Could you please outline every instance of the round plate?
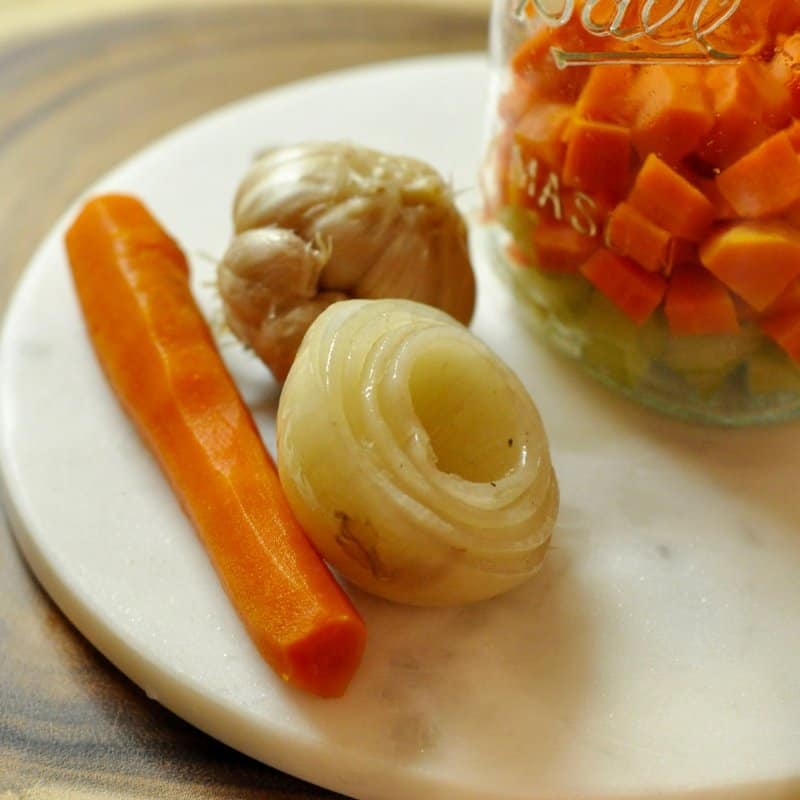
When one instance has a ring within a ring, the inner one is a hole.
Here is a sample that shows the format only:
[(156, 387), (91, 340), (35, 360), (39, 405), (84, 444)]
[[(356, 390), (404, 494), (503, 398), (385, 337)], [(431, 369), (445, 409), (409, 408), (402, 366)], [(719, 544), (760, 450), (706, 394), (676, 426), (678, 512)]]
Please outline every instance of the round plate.
[[(119, 408), (94, 359), (72, 290), (61, 238), (78, 205), (69, 210), (36, 254), (9, 309), (0, 350), (0, 436), (6, 502), (22, 551), (46, 589), (84, 635), (152, 697), (209, 734), (273, 766), (358, 798), (508, 799), (684, 796), (687, 791), (762, 799), (800, 788), (800, 640), (800, 508), (796, 496), (800, 425), (735, 431), (696, 427), (659, 417), (595, 385), (530, 339), (508, 295), (482, 261), (479, 230), (474, 237), (480, 296), (474, 330), (517, 371), (537, 401), (549, 433), (564, 500), (551, 551), (542, 572), (524, 587), (494, 601), (448, 610), (410, 609), (351, 592), (370, 630), (366, 657), (345, 698), (321, 701), (288, 688), (262, 663), (231, 609), (204, 552), (155, 463)], [(212, 321), (220, 320), (213, 286), (214, 264), (229, 240), (231, 198), (254, 153), (267, 146), (313, 139), (345, 139), (426, 159), (450, 177), (464, 211), (475, 212), (487, 73), (482, 57), (470, 55), (396, 63), (332, 75), (238, 103), (182, 129), (128, 161), (90, 190), (128, 191), (139, 195), (189, 252), (198, 298)], [(220, 330), (221, 348), (271, 448), (278, 390), (264, 369)]]

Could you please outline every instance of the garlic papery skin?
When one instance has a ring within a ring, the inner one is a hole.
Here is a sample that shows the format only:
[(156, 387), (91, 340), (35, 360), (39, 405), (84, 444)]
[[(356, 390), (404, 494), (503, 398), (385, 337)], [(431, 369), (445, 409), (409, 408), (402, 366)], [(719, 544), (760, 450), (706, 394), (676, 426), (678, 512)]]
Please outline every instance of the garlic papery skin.
[[(255, 160), (237, 190), (233, 211), (235, 235), (220, 264), (218, 285), (228, 326), (241, 341), (253, 349), (281, 381), (287, 347), (276, 348), (272, 339), (279, 335), (283, 318), (297, 326), (298, 314), (290, 317), (295, 300), (306, 306), (301, 316), (306, 325), (334, 298), (404, 298), (438, 307), (467, 325), (474, 311), (476, 286), (468, 249), (466, 224), (454, 202), (451, 188), (432, 166), (413, 158), (389, 154), (342, 142), (312, 142), (267, 150)], [(283, 252), (274, 246), (255, 246), (246, 238), (264, 230), (283, 231), (294, 237)], [(250, 295), (235, 292), (237, 274), (244, 268)], [(316, 268), (312, 284), (306, 284), (308, 257), (303, 248), (314, 254)], [(244, 246), (253, 257), (244, 261), (239, 257)], [(284, 335), (284, 343), (298, 338)], [(300, 292), (296, 281), (304, 281)]]
[(545, 431), (534, 403), (514, 373), (476, 337), (449, 316), (426, 305), (404, 300), (347, 300), (332, 305), (319, 316), (305, 336), (282, 391), (277, 418), (278, 467), (283, 488), (294, 513), (323, 557), (344, 577), (366, 591), (391, 600), (416, 605), (456, 605), (495, 596), (527, 580), (541, 567), (557, 515), (559, 496)]

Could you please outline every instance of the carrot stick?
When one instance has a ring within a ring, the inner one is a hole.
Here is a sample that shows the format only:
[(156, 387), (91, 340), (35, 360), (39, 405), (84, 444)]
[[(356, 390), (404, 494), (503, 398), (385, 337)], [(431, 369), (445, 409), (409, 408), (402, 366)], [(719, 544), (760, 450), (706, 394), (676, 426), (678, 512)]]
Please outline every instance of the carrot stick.
[(296, 522), (283, 495), (274, 465), (260, 438), (252, 418), (217, 352), (211, 334), (191, 294), (187, 264), (183, 253), (138, 200), (124, 195), (107, 195), (89, 201), (65, 236), (75, 286), (95, 352), (116, 395), (158, 460), (197, 531), (232, 602), (257, 648), (280, 676), (294, 686), (325, 697), (342, 695), (358, 666), (365, 643), (365, 625)]

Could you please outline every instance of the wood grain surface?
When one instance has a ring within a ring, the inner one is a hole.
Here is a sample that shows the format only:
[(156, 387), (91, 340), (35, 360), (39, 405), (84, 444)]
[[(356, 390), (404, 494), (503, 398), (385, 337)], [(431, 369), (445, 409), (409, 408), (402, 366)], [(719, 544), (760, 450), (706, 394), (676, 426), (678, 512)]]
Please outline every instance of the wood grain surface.
[[(478, 3), (417, 5), (410, 2), (318, 2), (191, 4), (186, 2), (118, 16), (84, 17), (63, 28), (23, 26), (20, 34), (0, 40), (0, 305), (4, 306), (15, 282), (36, 245), (63, 210), (85, 186), (150, 140), (199, 114), (232, 100), (299, 78), (355, 64), (429, 53), (483, 49), (486, 41), (486, 12)], [(6, 525), (0, 522), (0, 800), (96, 800), (100, 798), (224, 798), (317, 799), (336, 796), (258, 764), (210, 739), (151, 701), (86, 643), (38, 587), (21, 558)]]

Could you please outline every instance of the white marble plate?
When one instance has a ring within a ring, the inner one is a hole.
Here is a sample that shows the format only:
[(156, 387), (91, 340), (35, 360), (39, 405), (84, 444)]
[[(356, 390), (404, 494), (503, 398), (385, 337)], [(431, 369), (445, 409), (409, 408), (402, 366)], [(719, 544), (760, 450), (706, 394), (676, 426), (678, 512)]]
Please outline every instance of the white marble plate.
[[(657, 416), (605, 391), (531, 340), (486, 266), (479, 262), (480, 303), (473, 329), (513, 365), (537, 400), (551, 438), (564, 504), (544, 572), (523, 588), (494, 601), (460, 609), (431, 611), (402, 608), (353, 592), (371, 635), (365, 660), (345, 699), (323, 701), (289, 690), (262, 663), (231, 610), (200, 545), (157, 468), (108, 391), (86, 340), (60, 241), (73, 207), (48, 237), (30, 265), (7, 315), (0, 353), (0, 429), (6, 501), (22, 550), (46, 589), (86, 637), (151, 696), (211, 735), (271, 765), (364, 800), (485, 800), (648, 797), (777, 798), (800, 792), (800, 425), (734, 432), (696, 427)], [(212, 319), (219, 313), (212, 288), (213, 260), (227, 245), (231, 196), (253, 153), (267, 145), (310, 139), (343, 138), (427, 159), (453, 179), (465, 211), (476, 208), (475, 177), (481, 150), (486, 71), (482, 57), (470, 55), (391, 64), (324, 77), (242, 102), (182, 129), (124, 164), (91, 189), (129, 191), (141, 196), (190, 252), (197, 292)], [(224, 353), (271, 447), (277, 391), (264, 370), (223, 337)]]

